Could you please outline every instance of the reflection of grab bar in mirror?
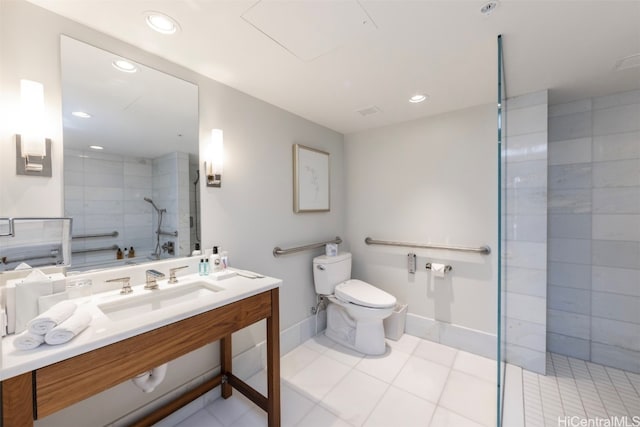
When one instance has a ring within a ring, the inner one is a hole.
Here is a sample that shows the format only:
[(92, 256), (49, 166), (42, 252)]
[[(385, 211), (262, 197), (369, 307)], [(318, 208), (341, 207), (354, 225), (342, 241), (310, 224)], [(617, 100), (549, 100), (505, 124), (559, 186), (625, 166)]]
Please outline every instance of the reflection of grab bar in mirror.
[(72, 236), (72, 239), (86, 239), (90, 238), (111, 237), (118, 237), (119, 233), (118, 231), (114, 231), (110, 233), (93, 234), (75, 235)]
[(72, 250), (72, 254), (83, 253), (97, 252), (106, 251), (114, 251), (118, 249), (118, 247), (116, 244), (106, 247), (95, 248), (81, 249)]
[(3, 256), (0, 260), (3, 264), (17, 263), (20, 262), (35, 260), (54, 258), (54, 259), (58, 257), (59, 251), (55, 249), (52, 249), (49, 254), (36, 255), (21, 257), (16, 257), (10, 258)]
[(160, 230), (162, 231), (156, 232), (160, 235), (163, 235), (177, 237), (178, 235), (178, 231), (168, 232), (170, 231), (164, 231)]

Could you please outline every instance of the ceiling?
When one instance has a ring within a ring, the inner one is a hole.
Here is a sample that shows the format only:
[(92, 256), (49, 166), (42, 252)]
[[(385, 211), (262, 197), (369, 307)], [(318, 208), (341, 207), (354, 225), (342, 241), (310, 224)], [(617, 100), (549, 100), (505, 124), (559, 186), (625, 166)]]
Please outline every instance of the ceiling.
[[(100, 153), (111, 154), (117, 153), (133, 157), (155, 158), (175, 151), (198, 155), (198, 87), (193, 84), (135, 62), (137, 72), (127, 73), (118, 70), (111, 64), (122, 57), (63, 35), (61, 41), (62, 114), (63, 118), (65, 149), (81, 150), (84, 157), (89, 146), (100, 146), (105, 149)], [(78, 111), (90, 113), (92, 118), (80, 118), (71, 114)]]
[[(490, 16), (479, 12), (485, 1), (327, 0), (208, 0), (84, 1), (29, 0), (35, 4), (129, 43), (291, 112), (345, 134), (496, 101), (496, 35), (503, 34), (507, 94), (512, 96), (549, 88), (552, 104), (620, 91), (640, 88), (640, 67), (616, 70), (616, 62), (625, 57), (640, 53), (640, 1), (540, 0), (502, 0)], [(156, 33), (146, 26), (143, 13), (149, 10), (161, 11), (179, 22), (182, 30), (171, 36)], [(411, 105), (407, 99), (417, 91), (429, 94), (428, 101)], [(375, 114), (363, 115), (357, 112), (364, 109), (374, 110)]]

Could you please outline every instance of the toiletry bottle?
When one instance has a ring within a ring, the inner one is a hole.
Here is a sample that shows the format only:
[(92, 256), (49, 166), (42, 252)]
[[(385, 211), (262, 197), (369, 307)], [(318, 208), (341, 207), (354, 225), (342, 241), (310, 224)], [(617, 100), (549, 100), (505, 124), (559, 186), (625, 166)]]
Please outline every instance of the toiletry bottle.
[(226, 270), (226, 269), (228, 266), (228, 252), (226, 251), (222, 251), (221, 254), (221, 266), (222, 270)]
[(122, 250), (118, 247), (116, 255), (116, 259), (121, 260), (119, 259), (123, 259), (123, 254)]
[(205, 262), (205, 275), (209, 275), (211, 270), (210, 267), (209, 259), (206, 259)]
[(205, 259), (201, 259), (198, 268), (198, 272), (201, 276), (205, 275), (205, 270), (206, 266), (204, 260)]
[(123, 258), (127, 258), (129, 257), (128, 252), (128, 250), (125, 246), (123, 253)]
[(198, 256), (202, 254), (201, 250), (200, 249), (200, 245), (199, 243), (195, 243), (195, 245), (194, 249), (191, 254), (193, 256)]
[(211, 272), (216, 272), (220, 271), (220, 261), (221, 263), (220, 255), (218, 251), (218, 247), (214, 245), (213, 250), (213, 252), (209, 259), (210, 259), (211, 268), (212, 268)]
[(135, 252), (133, 247), (130, 247), (128, 257), (130, 258), (134, 258), (135, 256)]

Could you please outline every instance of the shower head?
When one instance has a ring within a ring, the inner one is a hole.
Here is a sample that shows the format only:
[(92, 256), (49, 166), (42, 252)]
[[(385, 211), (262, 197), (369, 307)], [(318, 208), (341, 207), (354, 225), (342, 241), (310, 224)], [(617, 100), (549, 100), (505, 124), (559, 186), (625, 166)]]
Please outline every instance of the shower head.
[(166, 212), (166, 209), (159, 209), (155, 204), (151, 198), (146, 197), (142, 198), (147, 202), (151, 204), (155, 210), (159, 213), (162, 212)]

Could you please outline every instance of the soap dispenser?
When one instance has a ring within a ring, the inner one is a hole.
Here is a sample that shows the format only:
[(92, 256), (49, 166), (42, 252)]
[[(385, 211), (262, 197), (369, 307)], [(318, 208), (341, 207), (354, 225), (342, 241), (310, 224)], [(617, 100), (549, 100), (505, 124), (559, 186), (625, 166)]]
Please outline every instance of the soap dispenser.
[(213, 252), (209, 259), (210, 261), (211, 272), (217, 272), (221, 270), (221, 258), (217, 246), (213, 246)]

